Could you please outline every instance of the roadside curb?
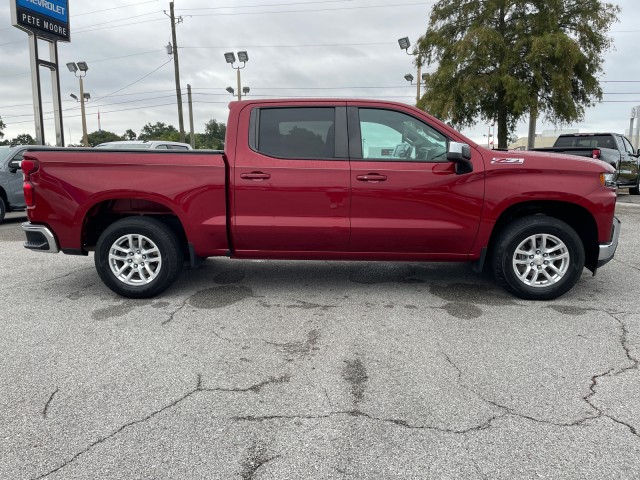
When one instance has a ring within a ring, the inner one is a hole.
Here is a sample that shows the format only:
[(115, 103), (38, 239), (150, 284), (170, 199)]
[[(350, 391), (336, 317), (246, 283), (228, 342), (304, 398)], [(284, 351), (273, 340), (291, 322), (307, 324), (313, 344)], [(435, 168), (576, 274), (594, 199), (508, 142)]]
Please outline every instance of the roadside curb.
[(621, 202), (617, 202), (616, 205), (616, 209), (620, 207), (639, 208), (640, 208), (640, 204), (632, 203)]

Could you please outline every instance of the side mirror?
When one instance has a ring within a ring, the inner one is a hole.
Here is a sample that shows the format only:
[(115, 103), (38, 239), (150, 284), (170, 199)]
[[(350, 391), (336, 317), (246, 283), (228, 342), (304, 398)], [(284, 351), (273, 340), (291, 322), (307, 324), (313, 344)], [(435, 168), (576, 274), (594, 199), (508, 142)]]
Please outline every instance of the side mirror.
[(447, 159), (455, 163), (456, 165), (456, 173), (460, 175), (461, 174), (471, 173), (473, 170), (473, 165), (471, 161), (471, 147), (467, 144), (456, 142), (450, 142), (448, 148), (447, 155)]
[(9, 162), (8, 167), (10, 173), (15, 173), (18, 171), (17, 170), (21, 169), (21, 161), (17, 160), (13, 160)]

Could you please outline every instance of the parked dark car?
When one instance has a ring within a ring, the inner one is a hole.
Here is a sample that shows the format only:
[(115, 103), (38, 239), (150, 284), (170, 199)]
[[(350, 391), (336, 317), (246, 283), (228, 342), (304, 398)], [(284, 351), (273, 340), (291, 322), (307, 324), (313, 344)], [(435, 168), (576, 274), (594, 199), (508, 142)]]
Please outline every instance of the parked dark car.
[(563, 134), (558, 137), (553, 147), (531, 149), (540, 152), (546, 152), (588, 157), (602, 160), (614, 167), (616, 171), (614, 180), (619, 188), (629, 188), (629, 193), (633, 195), (640, 195), (640, 150), (636, 151), (629, 140), (624, 135), (613, 133), (579, 133), (577, 134)]

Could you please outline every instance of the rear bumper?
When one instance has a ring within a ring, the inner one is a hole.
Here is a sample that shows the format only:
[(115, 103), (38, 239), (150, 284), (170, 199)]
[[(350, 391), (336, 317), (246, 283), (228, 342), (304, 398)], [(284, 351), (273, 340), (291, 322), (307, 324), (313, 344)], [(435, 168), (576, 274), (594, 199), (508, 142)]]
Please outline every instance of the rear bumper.
[(31, 224), (30, 222), (22, 223), (22, 228), (26, 235), (27, 239), (23, 246), (28, 249), (50, 253), (59, 253), (59, 248), (55, 237), (50, 229), (44, 226)]
[(618, 243), (619, 236), (620, 232), (621, 224), (620, 220), (616, 217), (614, 217), (613, 222), (611, 241), (605, 244), (601, 244), (599, 247), (599, 255), (597, 265), (597, 267), (601, 267), (610, 261), (614, 256)]

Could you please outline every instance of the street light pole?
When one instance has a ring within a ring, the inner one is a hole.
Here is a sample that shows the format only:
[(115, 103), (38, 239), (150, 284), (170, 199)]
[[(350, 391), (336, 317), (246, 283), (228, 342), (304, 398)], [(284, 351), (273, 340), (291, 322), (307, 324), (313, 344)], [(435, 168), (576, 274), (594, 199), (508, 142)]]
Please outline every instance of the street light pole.
[(422, 58), (421, 53), (417, 50), (410, 54), (408, 50), (411, 45), (408, 37), (404, 37), (397, 40), (401, 49), (405, 51), (408, 55), (416, 57), (417, 72), (416, 90), (416, 106), (419, 102), (421, 97), (421, 77), (424, 81), (424, 79), (421, 73), (422, 62)]
[(79, 77), (80, 92), (81, 114), (82, 120), (83, 140), (83, 144), (85, 147), (89, 147), (86, 119), (85, 108), (84, 86), (83, 85), (83, 77)]
[[(421, 74), (421, 69), (419, 65), (418, 67), (418, 78), (416, 79), (417, 91), (416, 104), (419, 102), (420, 98), (420, 90), (421, 80), (426, 83), (426, 74)], [(407, 74), (403, 77), (412, 85), (413, 85), (414, 78), (412, 74)]]
[[(244, 68), (249, 59), (248, 58), (248, 53), (245, 51), (238, 51), (238, 61), (244, 64), (241, 66), (235, 67), (234, 64), (236, 62), (236, 58), (235, 53), (231, 52), (226, 52), (224, 55), (226, 62), (230, 64), (232, 68), (237, 71), (237, 95), (238, 101), (242, 100), (243, 89), (241, 85), (241, 75), (240, 70)], [(233, 94), (234, 92), (233, 87), (228, 87), (226, 90)], [(247, 87), (244, 88), (248, 91)]]
[(89, 68), (86, 62), (81, 61), (76, 63), (72, 62), (67, 63), (67, 66), (70, 72), (74, 73), (75, 76), (79, 78), (80, 96), (81, 108), (81, 112), (83, 132), (83, 145), (88, 148), (89, 146), (86, 123), (85, 108), (84, 104), (85, 102), (85, 96), (84, 92), (83, 79), (86, 75)]

